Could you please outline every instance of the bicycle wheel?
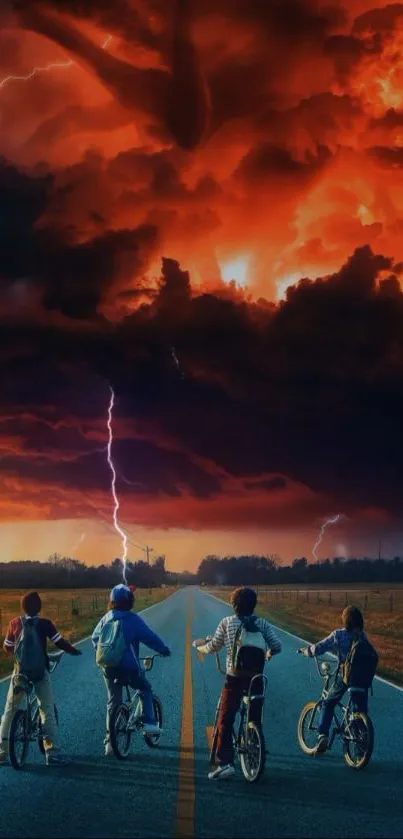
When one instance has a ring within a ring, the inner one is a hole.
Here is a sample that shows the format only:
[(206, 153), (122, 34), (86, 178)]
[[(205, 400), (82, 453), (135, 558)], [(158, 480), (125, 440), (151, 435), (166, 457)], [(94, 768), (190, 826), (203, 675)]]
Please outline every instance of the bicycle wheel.
[[(153, 705), (155, 717), (158, 725), (162, 730), (163, 715), (162, 708), (162, 704), (159, 698), (154, 695), (153, 698)], [(144, 734), (144, 739), (147, 745), (151, 748), (156, 748), (160, 740), (161, 733), (152, 735), (148, 734)]]
[(298, 722), (297, 734), (300, 747), (304, 753), (311, 755), (315, 752), (317, 743), (318, 729), (317, 713), (319, 706), (317, 702), (312, 701), (307, 703), (301, 712)]
[(22, 768), (26, 760), (29, 747), (29, 720), (27, 710), (17, 710), (13, 718), (10, 729), (9, 738), (9, 755), (12, 766), (17, 770)]
[(350, 719), (346, 727), (343, 738), (343, 752), (346, 763), (355, 770), (359, 770), (365, 767), (368, 763), (372, 755), (374, 744), (374, 731), (371, 719), (365, 713), (354, 713)]
[(255, 782), (262, 776), (265, 765), (265, 755), (266, 753), (264, 736), (260, 725), (249, 721), (248, 727), (244, 729), (244, 743), (243, 750), (240, 755), (241, 768), (245, 778), (249, 782)]
[(115, 708), (111, 715), (109, 727), (110, 741), (113, 751), (117, 758), (122, 760), (127, 758), (129, 754), (131, 745), (132, 731), (128, 728), (128, 724), (130, 713), (126, 705), (122, 704)]
[[(38, 724), (38, 744), (40, 752), (44, 755), (46, 750), (45, 749), (44, 742), (43, 727), (38, 710), (38, 717), (39, 715)], [(59, 719), (58, 710), (56, 705), (54, 705), (54, 710), (56, 722), (57, 726), (59, 723)]]

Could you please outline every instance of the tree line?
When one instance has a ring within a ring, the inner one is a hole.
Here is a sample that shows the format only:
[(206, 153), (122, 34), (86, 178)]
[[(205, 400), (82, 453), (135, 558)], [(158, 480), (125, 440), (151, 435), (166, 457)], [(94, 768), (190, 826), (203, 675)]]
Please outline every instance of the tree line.
[[(211, 554), (202, 560), (196, 573), (185, 571), (178, 573), (167, 570), (164, 556), (159, 556), (150, 564), (144, 561), (127, 562), (126, 573), (128, 583), (141, 588), (158, 587), (162, 585), (187, 585), (195, 584), (236, 586), (241, 585), (272, 585), (321, 583), (325, 585), (334, 584), (374, 582), (403, 582), (403, 559), (397, 556), (392, 559), (351, 558), (346, 560), (338, 557), (310, 564), (305, 557), (297, 558), (289, 565), (283, 565), (276, 555), (252, 555), (218, 557)], [(53, 553), (46, 562), (32, 561), (13, 561), (0, 564), (0, 588), (111, 588), (123, 579), (123, 562), (117, 557), (109, 565), (89, 566), (79, 560)]]
[[(0, 563), (0, 588), (24, 588), (28, 589), (51, 588), (111, 588), (123, 580), (123, 564), (120, 558), (115, 558), (109, 565), (89, 566), (79, 560), (53, 553), (45, 562), (33, 561), (13, 561), (5, 563)], [(172, 574), (165, 568), (165, 556), (159, 556), (150, 564), (141, 560), (137, 562), (127, 562), (126, 575), (128, 584), (134, 584), (140, 588), (149, 588), (188, 582), (187, 571), (183, 574)]]
[(275, 555), (264, 556), (250, 555), (219, 557), (215, 555), (208, 555), (199, 565), (197, 576), (198, 582), (208, 585), (272, 585), (324, 583), (322, 584), (373, 582), (403, 582), (403, 560), (398, 555), (392, 559), (372, 559), (368, 557), (343, 559), (338, 557), (325, 559), (317, 563), (309, 563), (306, 557), (297, 558), (289, 565), (282, 565)]

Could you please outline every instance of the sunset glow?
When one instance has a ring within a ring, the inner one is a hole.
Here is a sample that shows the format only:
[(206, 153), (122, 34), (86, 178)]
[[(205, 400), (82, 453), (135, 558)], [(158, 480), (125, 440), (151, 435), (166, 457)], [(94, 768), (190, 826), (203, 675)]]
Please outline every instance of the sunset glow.
[(248, 259), (241, 257), (229, 262), (222, 263), (221, 268), (221, 272), (223, 280), (228, 283), (233, 281), (238, 285), (245, 288), (248, 284), (249, 272)]

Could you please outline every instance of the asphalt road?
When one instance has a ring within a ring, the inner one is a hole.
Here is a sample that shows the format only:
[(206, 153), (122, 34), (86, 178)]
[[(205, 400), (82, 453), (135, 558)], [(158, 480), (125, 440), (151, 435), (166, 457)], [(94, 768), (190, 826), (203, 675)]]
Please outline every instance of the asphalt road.
[[(369, 703), (376, 734), (375, 751), (370, 765), (363, 772), (355, 772), (346, 766), (339, 746), (321, 760), (304, 756), (297, 745), (296, 726), (301, 706), (318, 696), (321, 684), (312, 662), (296, 655), (299, 639), (279, 630), (284, 651), (266, 667), (269, 683), (264, 720), (268, 751), (265, 776), (254, 786), (246, 783), (239, 768), (235, 777), (218, 783), (208, 782), (208, 748), (206, 727), (213, 724), (215, 705), (223, 682), (212, 655), (202, 664), (188, 645), (190, 639), (211, 633), (230, 607), (199, 590), (188, 588), (146, 611), (144, 617), (172, 648), (172, 659), (158, 659), (150, 677), (156, 692), (163, 700), (165, 714), (164, 733), (159, 749), (150, 751), (140, 736), (135, 741), (131, 758), (125, 762), (104, 758), (105, 690), (89, 641), (82, 644), (83, 656), (77, 659), (65, 656), (52, 678), (60, 714), (61, 741), (74, 762), (67, 768), (46, 767), (36, 745), (32, 744), (26, 767), (19, 773), (9, 767), (0, 767), (0, 837), (156, 837), (325, 837), (403, 837), (402, 769), (403, 723), (402, 691), (378, 680), (374, 683), (374, 694)], [(3, 706), (8, 683), (0, 684), (0, 701)]]

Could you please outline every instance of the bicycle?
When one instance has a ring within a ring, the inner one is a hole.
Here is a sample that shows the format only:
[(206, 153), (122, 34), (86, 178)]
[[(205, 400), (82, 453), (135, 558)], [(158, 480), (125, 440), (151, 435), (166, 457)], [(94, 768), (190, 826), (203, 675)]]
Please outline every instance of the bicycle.
[[(135, 688), (131, 696), (129, 684), (125, 684), (126, 694), (126, 699), (114, 709), (111, 715), (109, 726), (110, 741), (114, 754), (118, 759), (123, 760), (127, 758), (130, 752), (133, 733), (144, 729), (143, 711), (143, 702), (140, 690)], [(161, 700), (153, 693), (153, 707), (158, 726), (162, 729), (163, 711)], [(151, 748), (157, 748), (162, 733), (151, 734), (143, 733), (146, 744)], [(144, 663), (144, 671), (152, 670), (155, 658), (162, 656), (156, 654), (139, 660)]]
[[(234, 723), (232, 736), (235, 758), (239, 758), (243, 774), (246, 780), (251, 783), (258, 781), (263, 774), (265, 766), (266, 748), (263, 730), (263, 711), (265, 695), (267, 684), (267, 677), (263, 674), (257, 674), (251, 678), (248, 690), (244, 692), (240, 709), (237, 713), (239, 720), (238, 726)], [(212, 743), (209, 760), (211, 765), (215, 767), (215, 760), (218, 736), (217, 723), (221, 700), (221, 695), (217, 704), (214, 726)], [(261, 700), (262, 704), (260, 722), (254, 722), (250, 720), (250, 712), (252, 703), (257, 700)], [(222, 675), (227, 676), (226, 672), (222, 667), (219, 652), (215, 653), (217, 668)], [(211, 640), (211, 635), (207, 637), (194, 642), (195, 649)], [(258, 693), (252, 693), (255, 687)]]
[[(362, 688), (348, 687), (347, 691), (349, 696), (347, 704), (339, 701), (335, 707), (333, 713), (332, 726), (327, 748), (330, 750), (336, 738), (340, 738), (343, 743), (343, 756), (348, 766), (356, 770), (362, 769), (368, 764), (372, 754), (374, 745), (374, 730), (372, 722), (368, 714), (354, 710), (354, 693), (363, 692)], [(312, 756), (315, 752), (318, 730), (318, 717), (324, 699), (328, 696), (331, 680), (336, 676), (339, 669), (338, 663), (332, 671), (331, 663), (327, 660), (319, 662), (314, 656), (318, 673), (325, 681), (319, 700), (308, 702), (302, 710), (298, 722), (298, 742), (303, 752)], [(340, 720), (335, 708), (339, 708), (343, 715)], [(297, 653), (303, 653), (302, 648)], [(312, 744), (309, 736), (312, 735)]]
[[(26, 762), (30, 742), (37, 741), (41, 753), (45, 755), (44, 735), (38, 700), (35, 691), (35, 684), (22, 674), (14, 674), (12, 678), (13, 691), (14, 695), (25, 695), (26, 709), (19, 709), (15, 712), (11, 724), (9, 736), (9, 755), (11, 763), (15, 770), (20, 770)], [(54, 672), (64, 653), (49, 654), (49, 671)], [(59, 719), (58, 710), (55, 704), (54, 708), (57, 725)]]

